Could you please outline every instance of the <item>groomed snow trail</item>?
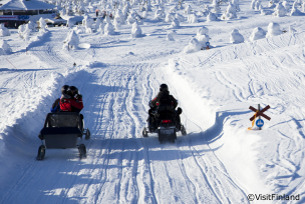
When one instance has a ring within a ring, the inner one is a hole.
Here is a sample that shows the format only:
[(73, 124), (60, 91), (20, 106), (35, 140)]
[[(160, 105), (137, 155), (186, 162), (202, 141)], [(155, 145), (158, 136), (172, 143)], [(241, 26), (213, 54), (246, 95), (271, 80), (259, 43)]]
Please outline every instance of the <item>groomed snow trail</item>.
[[(58, 68), (64, 77), (56, 81), (58, 89), (63, 83), (77, 86), (84, 96), (85, 107), (83, 111), (86, 125), (91, 131), (91, 140), (85, 142), (88, 154), (86, 159), (81, 160), (77, 158), (78, 153), (76, 149), (58, 150), (47, 150), (45, 160), (40, 162), (34, 159), (40, 140), (35, 136), (26, 136), (26, 141), (20, 144), (21, 153), (28, 151), (21, 159), (14, 158), (19, 164), (12, 164), (9, 169), (14, 173), (7, 178), (12, 181), (1, 194), (0, 203), (23, 203), (26, 197), (28, 203), (244, 203), (248, 202), (245, 192), (235, 183), (221, 161), (215, 154), (209, 143), (218, 137), (221, 132), (215, 132), (208, 137), (204, 137), (204, 130), (191, 120), (192, 116), (186, 114), (182, 116), (182, 121), (188, 124), (190, 134), (184, 137), (180, 136), (175, 144), (160, 145), (155, 134), (148, 138), (143, 138), (141, 134), (142, 129), (146, 124), (148, 101), (154, 97), (164, 76), (160, 75), (160, 69), (167, 60), (166, 56), (155, 55), (152, 53), (134, 58), (132, 62), (128, 58), (109, 63), (99, 62), (98, 46), (89, 54), (84, 51), (76, 51), (70, 56), (65, 52), (60, 50), (59, 44), (47, 45), (55, 39), (51, 31), (47, 34), (45, 43), (33, 45), (30, 51), (31, 55), (43, 60), (46, 66)], [(49, 96), (43, 101), (43, 107), (38, 108), (37, 112), (49, 107), (51, 102), (57, 96)], [(65, 35), (63, 30), (61, 35), (56, 35), (57, 41), (63, 41)], [(86, 59), (78, 61), (75, 70), (71, 66), (75, 59)], [(42, 126), (44, 118), (40, 113), (38, 118)], [(17, 167), (22, 168), (22, 171), (13, 170)], [(37, 135), (41, 127), (35, 128)], [(11, 135), (18, 140), (19, 136)], [(53, 90), (53, 94), (60, 94)], [(175, 88), (171, 87), (175, 93)]]

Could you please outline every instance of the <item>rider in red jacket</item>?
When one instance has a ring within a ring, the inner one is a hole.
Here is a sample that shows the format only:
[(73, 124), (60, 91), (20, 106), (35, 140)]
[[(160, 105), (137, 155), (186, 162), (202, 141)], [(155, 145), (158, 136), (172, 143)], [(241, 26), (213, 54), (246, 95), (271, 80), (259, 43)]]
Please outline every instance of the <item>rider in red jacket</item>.
[(76, 112), (80, 112), (83, 108), (84, 107), (83, 104), (82, 97), (78, 92), (77, 88), (73, 86), (70, 86), (68, 90), (64, 93), (62, 95), (60, 99), (60, 107), (61, 111)]

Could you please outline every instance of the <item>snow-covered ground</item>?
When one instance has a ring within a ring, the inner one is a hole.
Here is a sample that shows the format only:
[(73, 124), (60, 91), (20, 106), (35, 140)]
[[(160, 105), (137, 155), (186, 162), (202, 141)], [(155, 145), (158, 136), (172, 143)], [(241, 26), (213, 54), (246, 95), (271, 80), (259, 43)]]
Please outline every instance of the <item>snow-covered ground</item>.
[[(291, 16), (289, 11), (282, 17), (272, 16), (273, 8), (266, 8), (270, 1), (261, 1), (266, 15), (251, 8), (251, 0), (240, 1), (236, 18), (224, 20), (230, 16), (226, 12), (228, 3), (221, 3), (217, 21), (207, 21), (204, 4), (211, 6), (212, 1), (184, 1), (183, 8), (176, 11), (186, 21), (180, 21), (180, 26), (174, 26), (163, 17), (159, 20), (155, 19), (155, 12), (158, 8), (157, 1), (152, 1), (152, 11), (147, 12), (147, 17), (138, 24), (142, 32), (141, 36), (130, 35), (136, 32), (134, 24), (121, 25), (112, 35), (104, 35), (101, 30), (92, 32), (83, 26), (47, 28), (46, 32), (32, 32), (25, 40), (19, 37), (18, 30), (10, 29), (11, 35), (2, 37), (12, 49), (12, 54), (0, 55), (0, 111), (0, 203), (193, 203), (251, 203), (305, 203), (305, 110), (303, 106), (305, 99), (305, 33), (304, 16)], [(91, 139), (84, 142), (87, 148), (87, 158), (79, 160), (77, 149), (47, 150), (45, 160), (39, 162), (35, 159), (40, 142), (38, 135), (54, 100), (60, 96), (60, 87), (65, 84), (77, 86), (83, 96), (85, 124), (92, 134)], [(157, 135), (142, 138), (142, 130), (146, 125), (148, 102), (157, 94), (160, 83), (168, 83), (171, 92), (178, 100), (183, 112), (181, 119), (188, 132), (187, 136), (179, 136), (175, 144), (159, 144)], [(252, 125), (249, 119), (255, 113), (248, 109), (259, 105), (272, 107), (264, 113), (272, 118), (266, 121), (261, 131), (255, 128), (248, 130)], [(79, 39), (78, 48), (74, 49), (65, 43), (73, 28)], [(165, 14), (179, 3), (175, 1), (162, 1)], [(197, 50), (200, 39), (209, 39), (211, 49)], [(231, 33), (235, 29), (243, 36), (243, 40), (235, 34), (237, 41), (233, 42)], [(208, 37), (196, 33), (203, 26), (208, 29)], [(191, 6), (190, 12), (196, 14), (196, 18), (186, 13), (187, 4)], [(259, 27), (266, 32), (257, 34), (255, 39), (253, 32)], [(281, 33), (267, 31), (279, 26)], [(130, 6), (138, 12), (139, 7), (136, 3)], [(102, 7), (102, 3), (92, 2), (93, 6)], [(287, 1), (292, 9), (294, 1)], [(280, 196), (285, 196), (287, 200), (280, 200)], [(96, 13), (90, 12), (92, 18)], [(298, 8), (302, 11), (301, 3)]]

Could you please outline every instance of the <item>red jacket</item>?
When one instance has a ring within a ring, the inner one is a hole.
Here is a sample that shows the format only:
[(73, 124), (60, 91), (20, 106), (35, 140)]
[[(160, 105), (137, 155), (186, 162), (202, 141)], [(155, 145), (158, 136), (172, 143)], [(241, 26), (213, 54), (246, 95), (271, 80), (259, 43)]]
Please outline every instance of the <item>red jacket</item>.
[(60, 100), (60, 107), (61, 111), (75, 112), (79, 112), (84, 108), (83, 103), (81, 99), (77, 101), (73, 98), (69, 99), (70, 98), (64, 98)]

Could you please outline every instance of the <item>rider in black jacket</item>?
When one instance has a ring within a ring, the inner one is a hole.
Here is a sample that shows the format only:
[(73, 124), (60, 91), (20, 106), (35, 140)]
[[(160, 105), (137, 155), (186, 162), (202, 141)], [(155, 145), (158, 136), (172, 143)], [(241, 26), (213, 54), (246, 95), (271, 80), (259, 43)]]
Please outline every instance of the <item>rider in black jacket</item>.
[(153, 133), (158, 126), (159, 120), (160, 115), (165, 116), (173, 117), (175, 121), (177, 129), (180, 130), (181, 125), (180, 122), (180, 115), (182, 111), (181, 107), (176, 110), (178, 111), (175, 110), (178, 104), (177, 100), (171, 95), (169, 93), (168, 86), (165, 84), (161, 84), (160, 87), (159, 92), (156, 97), (152, 100), (150, 101), (149, 106), (150, 106), (149, 113), (148, 124), (149, 122), (149, 131)]

